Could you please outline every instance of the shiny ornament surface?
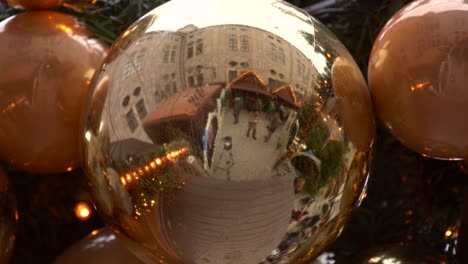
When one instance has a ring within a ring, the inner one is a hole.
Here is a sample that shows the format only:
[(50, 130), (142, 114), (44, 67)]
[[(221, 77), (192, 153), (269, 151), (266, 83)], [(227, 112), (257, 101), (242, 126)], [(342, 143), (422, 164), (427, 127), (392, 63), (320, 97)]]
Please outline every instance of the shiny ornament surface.
[(468, 108), (468, 89), (466, 89), (468, 64), (468, 3), (461, 1), (433, 0), (412, 2), (395, 14), (381, 31), (374, 44), (369, 63), (368, 80), (376, 110), (385, 125), (404, 145), (421, 154), (435, 158), (448, 159), (462, 159), (468, 155), (466, 151), (468, 144), (468, 123), (464, 122)]
[(60, 0), (6, 0), (9, 6), (16, 7), (18, 7), (26, 9), (52, 9), (57, 7), (60, 6), (60, 5), (62, 1)]
[(92, 232), (86, 237), (76, 243), (69, 248), (53, 262), (56, 264), (80, 264), (84, 263), (89, 264), (112, 263), (119, 264), (135, 264), (142, 263), (137, 257), (128, 251), (108, 228), (102, 228)]
[(73, 16), (50, 11), (31, 11), (6, 19), (0, 23), (0, 67), (1, 71), (0, 80), (0, 158), (16, 168), (36, 173), (51, 173), (68, 171), (80, 165), (79, 144), (79, 130), (81, 113), (90, 81), (106, 50), (106, 46), (95, 39), (91, 32)]
[(374, 248), (364, 253), (353, 263), (358, 264), (429, 264), (446, 264), (450, 263), (440, 255), (434, 254), (434, 250), (421, 247), (417, 245), (409, 244), (403, 244), (401, 245), (398, 244), (394, 245), (388, 245)]
[(0, 166), (0, 263), (8, 263), (13, 251), (16, 238), (16, 226), (18, 219), (18, 214), (16, 206), (16, 199), (10, 182), (4, 169)]
[(287, 3), (267, 0), (255, 1), (182, 1), (175, 0), (157, 8), (128, 28), (116, 42), (93, 79), (83, 131), (84, 151), (84, 168), (90, 178), (95, 202), (104, 220), (134, 254), (149, 263), (267, 263), (272, 260), (281, 263), (308, 263), (337, 238), (349, 213), (360, 202), (369, 172), (375, 130), (370, 97), (363, 77), (348, 51), (326, 28), (303, 11)]

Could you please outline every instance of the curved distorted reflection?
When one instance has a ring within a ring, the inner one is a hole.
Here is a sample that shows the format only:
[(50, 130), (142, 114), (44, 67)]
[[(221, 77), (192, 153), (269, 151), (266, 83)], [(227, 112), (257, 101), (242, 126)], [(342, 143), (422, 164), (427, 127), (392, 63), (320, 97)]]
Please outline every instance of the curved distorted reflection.
[[(90, 96), (85, 129), (85, 167), (92, 183), (95, 200), (107, 224), (126, 244), (128, 248), (146, 262), (179, 263), (306, 263), (315, 257), (338, 236), (349, 213), (360, 202), (368, 175), (374, 134), (374, 121), (371, 112), (371, 103), (365, 82), (351, 56), (327, 29), (302, 11), (284, 2), (262, 1), (250, 4), (254, 10), (265, 10), (265, 14), (257, 13), (255, 20), (251, 20), (249, 10), (240, 10), (236, 6), (247, 6), (247, 0), (220, 3), (210, 0), (203, 0), (209, 8), (202, 10), (189, 1), (172, 1), (154, 10), (130, 27), (114, 45), (93, 81), (94, 90)], [(338, 60), (345, 66), (336, 71), (331, 70)], [(348, 81), (338, 90), (334, 90), (335, 82), (343, 83), (343, 79)], [(345, 73), (353, 77), (340, 78)]]

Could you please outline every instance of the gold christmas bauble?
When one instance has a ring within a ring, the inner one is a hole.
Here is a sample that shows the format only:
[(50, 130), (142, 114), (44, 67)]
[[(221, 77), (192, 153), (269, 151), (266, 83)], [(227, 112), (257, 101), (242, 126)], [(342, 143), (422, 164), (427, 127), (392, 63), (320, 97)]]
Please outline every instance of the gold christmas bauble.
[(376, 110), (383, 123), (404, 145), (417, 152), (426, 156), (444, 159), (462, 159), (467, 156), (466, 150), (468, 146), (468, 124), (465, 120), (468, 109), (468, 88), (466, 90), (468, 63), (468, 3), (462, 1), (431, 0), (427, 1), (413, 1), (393, 16), (381, 31), (374, 44), (369, 63), (368, 80)]
[(128, 251), (108, 228), (102, 228), (93, 231), (86, 237), (71, 246), (54, 261), (54, 264), (80, 264), (84, 263), (89, 264), (111, 263), (116, 264), (135, 264), (142, 263), (139, 259)]
[(57, 7), (61, 5), (62, 0), (6, 0), (6, 1), (9, 6), (18, 7), (26, 9), (52, 9)]
[(80, 165), (79, 145), (81, 141), (78, 137), (82, 109), (92, 76), (106, 50), (106, 46), (94, 38), (90, 32), (72, 16), (52, 11), (32, 11), (19, 14), (0, 22), (0, 67), (2, 71), (0, 75), (0, 130), (0, 158), (16, 168), (36, 173), (51, 173), (69, 171)]
[(83, 130), (84, 152), (84, 168), (90, 179), (94, 200), (105, 222), (135, 255), (149, 263), (259, 263), (273, 259), (279, 263), (308, 263), (336, 239), (352, 209), (359, 203), (369, 172), (375, 128), (370, 96), (364, 79), (352, 57), (332, 33), (302, 10), (284, 2), (265, 0), (258, 1), (174, 0), (153, 10), (127, 29), (116, 42), (94, 77)]

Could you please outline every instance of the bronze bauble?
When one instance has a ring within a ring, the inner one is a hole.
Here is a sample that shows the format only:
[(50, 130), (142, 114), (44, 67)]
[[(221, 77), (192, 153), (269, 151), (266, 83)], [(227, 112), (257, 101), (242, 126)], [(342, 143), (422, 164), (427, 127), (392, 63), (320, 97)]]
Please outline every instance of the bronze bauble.
[(19, 169), (36, 173), (52, 173), (68, 171), (80, 165), (79, 145), (80, 141), (78, 137), (81, 114), (90, 81), (106, 50), (106, 45), (93, 38), (93, 34), (73, 16), (51, 11), (33, 11), (20, 14), (0, 22), (0, 67), (1, 71), (0, 80), (0, 158)]
[(468, 112), (468, 89), (466, 89), (468, 66), (468, 3), (463, 1), (430, 0), (428, 1), (415, 1), (407, 5), (392, 17), (381, 31), (374, 44), (369, 63), (368, 80), (376, 110), (382, 122), (404, 145), (425, 156), (443, 159), (462, 159), (468, 155), (465, 150), (468, 146), (468, 124), (465, 120)]
[(282, 263), (308, 263), (333, 242), (340, 233), (350, 212), (359, 202), (369, 171), (375, 128), (370, 95), (362, 75), (350, 54), (331, 32), (302, 10), (284, 2), (265, 0), (260, 1), (174, 0), (155, 9), (128, 28), (116, 42), (94, 78), (83, 131), (85, 170), (90, 178), (95, 202), (106, 224), (113, 230), (132, 252), (148, 263), (230, 263), (255, 264), (274, 259)]

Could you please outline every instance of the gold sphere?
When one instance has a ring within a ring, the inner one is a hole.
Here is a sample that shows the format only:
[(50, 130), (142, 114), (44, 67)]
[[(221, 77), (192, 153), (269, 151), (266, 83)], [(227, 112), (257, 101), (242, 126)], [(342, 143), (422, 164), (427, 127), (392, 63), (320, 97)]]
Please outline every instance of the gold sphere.
[(55, 173), (69, 171), (80, 165), (79, 131), (81, 115), (90, 81), (108, 46), (95, 39), (90, 31), (73, 16), (51, 11), (31, 11), (19, 14), (0, 22), (0, 68), (2, 72), (0, 79), (0, 158), (18, 169), (36, 173)]
[(302, 10), (284, 2), (266, 0), (256, 1), (174, 0), (150, 12), (126, 30), (116, 42), (93, 79), (83, 131), (85, 170), (90, 178), (95, 202), (105, 222), (135, 255), (149, 263), (258, 263), (274, 259), (283, 263), (308, 263), (336, 239), (352, 209), (360, 202), (369, 172), (375, 129), (370, 96), (364, 79), (353, 59), (344, 46), (322, 25)]
[(426, 156), (442, 159), (464, 159), (468, 154), (468, 124), (465, 116), (468, 111), (468, 89), (466, 89), (468, 65), (468, 3), (461, 1), (430, 0), (428, 1), (414, 1), (403, 8), (392, 17), (381, 31), (374, 44), (369, 63), (368, 77), (369, 85), (377, 113), (385, 126), (405, 145), (414, 151)]

